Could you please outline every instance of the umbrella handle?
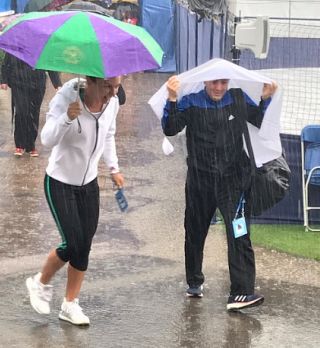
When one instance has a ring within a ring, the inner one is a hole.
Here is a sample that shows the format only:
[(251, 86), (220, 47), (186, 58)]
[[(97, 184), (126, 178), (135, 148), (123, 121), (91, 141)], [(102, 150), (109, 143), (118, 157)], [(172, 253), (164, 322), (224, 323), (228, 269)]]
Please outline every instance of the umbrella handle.
[(80, 75), (78, 75), (78, 80), (76, 84), (75, 82), (74, 89), (77, 94), (75, 102), (79, 102), (81, 100), (83, 103), (84, 101), (84, 91), (85, 87), (84, 83), (80, 80)]
[(76, 91), (77, 93), (76, 102), (79, 102), (80, 98), (80, 75), (78, 75), (77, 87)]

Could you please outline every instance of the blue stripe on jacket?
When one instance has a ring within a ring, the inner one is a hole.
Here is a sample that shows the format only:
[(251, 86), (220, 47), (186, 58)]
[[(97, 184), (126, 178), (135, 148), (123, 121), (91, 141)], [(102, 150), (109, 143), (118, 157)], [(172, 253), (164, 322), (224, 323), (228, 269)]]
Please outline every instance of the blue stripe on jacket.
[[(207, 93), (205, 89), (204, 89), (199, 92), (190, 94), (183, 97), (177, 104), (178, 111), (182, 112), (192, 107), (196, 107), (205, 109), (209, 109), (211, 108), (216, 109), (220, 109), (225, 107), (234, 103), (234, 100), (229, 90), (225, 93), (221, 100), (217, 101), (212, 100)], [(161, 120), (162, 128), (164, 129), (168, 119), (170, 104), (171, 101), (167, 100), (164, 110), (163, 116)], [(244, 94), (246, 103), (253, 106), (258, 106), (245, 92)], [(271, 101), (271, 98), (267, 98), (269, 99), (264, 100), (263, 105), (263, 114)]]

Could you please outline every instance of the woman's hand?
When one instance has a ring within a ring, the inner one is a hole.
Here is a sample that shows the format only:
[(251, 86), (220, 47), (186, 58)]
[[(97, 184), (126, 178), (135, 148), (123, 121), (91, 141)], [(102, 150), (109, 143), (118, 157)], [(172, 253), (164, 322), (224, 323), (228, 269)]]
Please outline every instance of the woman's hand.
[(111, 178), (113, 182), (118, 188), (122, 188), (124, 185), (124, 178), (122, 174), (123, 173), (117, 172), (119, 173), (113, 173), (111, 174)]
[(73, 120), (79, 116), (81, 112), (80, 103), (76, 101), (70, 104), (69, 105), (67, 112), (68, 118), (71, 120)]

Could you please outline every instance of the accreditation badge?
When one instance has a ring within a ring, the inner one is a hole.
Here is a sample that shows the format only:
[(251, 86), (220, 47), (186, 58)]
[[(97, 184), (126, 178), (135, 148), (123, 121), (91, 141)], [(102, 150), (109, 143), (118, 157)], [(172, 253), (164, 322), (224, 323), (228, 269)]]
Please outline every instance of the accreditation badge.
[(235, 219), (232, 221), (234, 236), (236, 238), (238, 238), (247, 234), (247, 228), (245, 218), (243, 215), (242, 217)]

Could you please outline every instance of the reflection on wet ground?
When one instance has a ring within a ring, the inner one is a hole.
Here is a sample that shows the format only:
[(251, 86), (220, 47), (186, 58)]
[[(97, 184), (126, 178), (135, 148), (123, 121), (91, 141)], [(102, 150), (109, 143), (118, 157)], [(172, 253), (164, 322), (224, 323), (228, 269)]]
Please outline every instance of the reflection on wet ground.
[(186, 298), (184, 294), (184, 287), (182, 283), (181, 262), (177, 263), (170, 260), (136, 255), (108, 255), (108, 259), (93, 260), (83, 292), (82, 304), (92, 321), (91, 327), (85, 330), (57, 321), (58, 310), (63, 292), (63, 272), (55, 280), (55, 295), (52, 306), (54, 312), (48, 317), (41, 317), (31, 310), (23, 288), (24, 274), (8, 277), (1, 282), (1, 297), (6, 300), (2, 310), (1, 326), (6, 334), (2, 339), (3, 347), (23, 347), (20, 342), (24, 341), (25, 347), (160, 347), (259, 347), (317, 347), (319, 336), (319, 319), (318, 314), (319, 300), (313, 296), (320, 289), (284, 283), (274, 291), (269, 291), (273, 284), (262, 280), (258, 281), (265, 291), (266, 302), (264, 306), (241, 313), (229, 313), (225, 312), (226, 288), (225, 272), (216, 272), (213, 279), (207, 282), (205, 298), (199, 300)]
[[(206, 275), (205, 296), (200, 300), (186, 298), (184, 293), (183, 226), (185, 162), (180, 139), (174, 139), (176, 150), (173, 156), (166, 157), (161, 154), (162, 137), (159, 123), (146, 102), (167, 78), (167, 74), (138, 74), (127, 77), (124, 83), (127, 94), (127, 104), (122, 107), (119, 115), (117, 140), (121, 167), (126, 176), (126, 193), (129, 203), (129, 211), (125, 215), (118, 212), (112, 187), (102, 162), (99, 180), (101, 191), (101, 219), (93, 246), (91, 261), (80, 300), (92, 323), (91, 327), (82, 329), (56, 319), (64, 292), (65, 270), (59, 272), (53, 282), (54, 290), (52, 313), (48, 316), (41, 317), (30, 308), (24, 284), (26, 277), (39, 270), (46, 253), (59, 242), (58, 234), (46, 204), (43, 192), (43, 177), (49, 152), (39, 144), (40, 157), (34, 160), (26, 156), (20, 159), (13, 158), (13, 151), (8, 93), (0, 92), (0, 178), (0, 295), (1, 299), (0, 334), (0, 347), (64, 347), (68, 348), (141, 347), (229, 348), (256, 347), (319, 347), (320, 272), (318, 263), (256, 248), (257, 268), (257, 290), (266, 296), (265, 305), (240, 313), (227, 313), (225, 308), (229, 286), (225, 237), (221, 226), (211, 227), (205, 252), (204, 271)], [(50, 88), (41, 110), (45, 111), (53, 92)]]

